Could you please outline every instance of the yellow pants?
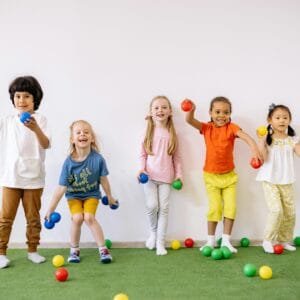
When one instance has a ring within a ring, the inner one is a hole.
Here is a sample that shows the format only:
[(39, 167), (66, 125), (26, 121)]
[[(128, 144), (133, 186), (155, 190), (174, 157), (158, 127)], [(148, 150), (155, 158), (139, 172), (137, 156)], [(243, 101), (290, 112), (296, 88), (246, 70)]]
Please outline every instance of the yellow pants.
[(237, 174), (233, 171), (223, 174), (216, 174), (204, 172), (203, 175), (209, 202), (209, 209), (207, 215), (208, 221), (217, 222), (221, 220), (223, 215), (227, 218), (231, 219), (235, 219), (236, 211), (236, 185), (238, 178)]
[(265, 198), (269, 211), (267, 222), (265, 230), (264, 239), (271, 241), (286, 242), (291, 241), (293, 237), (293, 233), (295, 225), (295, 202), (293, 196), (293, 188), (292, 184), (278, 185), (267, 182), (262, 182)]
[(69, 207), (71, 214), (72, 215), (80, 213), (89, 213), (95, 215), (99, 202), (99, 200), (95, 198), (89, 198), (84, 200), (74, 199), (69, 199), (68, 202)]

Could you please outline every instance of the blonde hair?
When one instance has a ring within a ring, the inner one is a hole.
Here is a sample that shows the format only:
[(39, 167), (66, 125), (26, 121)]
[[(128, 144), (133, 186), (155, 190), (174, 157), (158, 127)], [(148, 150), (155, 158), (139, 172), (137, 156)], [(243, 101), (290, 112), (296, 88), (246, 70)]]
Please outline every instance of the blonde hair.
[(99, 148), (96, 136), (94, 131), (90, 123), (84, 120), (75, 120), (70, 126), (70, 141), (69, 154), (71, 155), (75, 153), (76, 151), (76, 149), (74, 144), (72, 141), (72, 136), (73, 130), (75, 125), (81, 123), (87, 125), (90, 129), (92, 137), (91, 148), (91, 150), (93, 150), (97, 152), (100, 152), (100, 148)]
[[(153, 155), (152, 148), (154, 131), (155, 125), (151, 116), (149, 116), (145, 119), (147, 119), (147, 127), (145, 137), (143, 143), (145, 149), (147, 154), (149, 155)], [(168, 152), (167, 150), (168, 155), (173, 155), (178, 145), (177, 136), (172, 117), (170, 115), (167, 121), (166, 127), (169, 132), (170, 136), (170, 138), (168, 146)], [(163, 99), (167, 101), (170, 108), (172, 111), (172, 107), (169, 99), (165, 96), (156, 96), (151, 100), (150, 105), (150, 113), (154, 101), (158, 99)]]

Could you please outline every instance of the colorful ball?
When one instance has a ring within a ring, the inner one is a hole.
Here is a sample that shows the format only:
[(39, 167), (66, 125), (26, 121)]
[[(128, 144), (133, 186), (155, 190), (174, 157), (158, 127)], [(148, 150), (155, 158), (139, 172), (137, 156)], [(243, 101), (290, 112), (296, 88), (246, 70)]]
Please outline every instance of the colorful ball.
[(171, 248), (174, 250), (178, 250), (181, 246), (180, 242), (177, 240), (173, 240), (171, 243)]
[(185, 246), (188, 248), (192, 248), (194, 245), (194, 240), (191, 238), (187, 238), (184, 242)]
[(260, 168), (262, 164), (260, 160), (255, 158), (252, 158), (250, 162), (251, 166), (255, 169), (256, 169)]
[(296, 246), (300, 246), (300, 236), (298, 236), (294, 238), (294, 245)]
[(109, 201), (108, 202), (108, 197), (107, 196), (103, 196), (101, 199), (102, 204), (104, 205), (108, 205)]
[(110, 249), (112, 246), (112, 244), (111, 240), (107, 239), (105, 239), (105, 244), (108, 249)]
[(232, 256), (232, 253), (228, 247), (224, 246), (223, 246), (219, 249), (221, 249), (223, 258), (228, 259)]
[(172, 182), (172, 187), (177, 190), (180, 190), (182, 188), (182, 184), (181, 180), (176, 180)]
[(129, 300), (128, 296), (126, 294), (122, 293), (115, 295), (113, 299), (114, 300)]
[(65, 261), (64, 262), (64, 257), (61, 255), (55, 255), (52, 260), (52, 263), (54, 267), (59, 267), (63, 266)]
[(46, 220), (45, 219), (44, 226), (45, 228), (50, 229), (54, 228), (55, 224), (56, 223), (54, 223), (49, 220), (50, 221)]
[(183, 100), (185, 101), (182, 101), (181, 105), (181, 109), (186, 112), (190, 111), (191, 110), (193, 106), (191, 101), (187, 99)]
[(60, 221), (61, 219), (61, 215), (57, 212), (52, 212), (50, 215), (50, 220), (52, 223), (56, 223)]
[(223, 258), (223, 254), (221, 249), (214, 249), (211, 254), (211, 257), (215, 260), (221, 260)]
[(142, 172), (139, 176), (139, 182), (143, 184), (147, 182), (148, 182), (148, 180), (149, 178), (147, 174), (143, 173)]
[(202, 250), (201, 253), (204, 255), (202, 256), (209, 257), (210, 257), (213, 250), (213, 248), (209, 246), (205, 246)]
[(23, 124), (24, 123), (30, 119), (31, 118), (31, 114), (28, 112), (22, 112), (20, 116), (20, 120)]
[(272, 269), (268, 266), (262, 266), (261, 268), (260, 266), (259, 272), (259, 276), (263, 279), (268, 279), (272, 278)]
[(119, 208), (119, 203), (120, 202), (116, 201), (116, 204), (114, 204), (110, 205), (110, 208), (114, 210)]
[(277, 244), (273, 246), (274, 253), (277, 254), (282, 254), (284, 250), (284, 249), (283, 245), (279, 244)]
[(240, 240), (240, 245), (243, 247), (248, 247), (250, 244), (250, 240), (247, 238), (245, 237)]
[(256, 275), (257, 270), (255, 265), (250, 263), (249, 263), (245, 265), (243, 269), (244, 274), (248, 277), (252, 277)]
[(257, 129), (257, 134), (262, 137), (266, 135), (267, 133), (267, 128), (264, 126), (259, 126)]
[(55, 272), (55, 276), (58, 281), (62, 282), (67, 280), (69, 274), (68, 273), (67, 269), (65, 268), (58, 268)]

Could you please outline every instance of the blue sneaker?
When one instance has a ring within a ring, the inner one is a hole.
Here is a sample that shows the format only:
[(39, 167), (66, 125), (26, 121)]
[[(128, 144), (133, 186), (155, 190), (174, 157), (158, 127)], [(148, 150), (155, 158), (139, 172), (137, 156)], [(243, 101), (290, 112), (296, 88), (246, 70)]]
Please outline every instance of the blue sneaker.
[(73, 263), (79, 263), (80, 261), (80, 252), (78, 251), (71, 253), (69, 257), (68, 258), (68, 262)]
[(100, 261), (105, 264), (110, 263), (112, 261), (112, 257), (109, 252), (107, 248), (103, 248), (101, 249), (100, 250)]

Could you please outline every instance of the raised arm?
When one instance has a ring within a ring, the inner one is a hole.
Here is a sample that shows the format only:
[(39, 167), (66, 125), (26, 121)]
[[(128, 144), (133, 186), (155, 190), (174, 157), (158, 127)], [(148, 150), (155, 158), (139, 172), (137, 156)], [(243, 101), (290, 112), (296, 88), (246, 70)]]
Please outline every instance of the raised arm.
[(29, 120), (25, 122), (24, 121), (24, 126), (25, 126), (34, 132), (37, 138), (40, 145), (43, 149), (45, 149), (49, 148), (50, 144), (48, 137), (46, 136), (38, 124), (33, 116), (31, 116)]
[(194, 103), (190, 100), (192, 105), (192, 109), (190, 111), (186, 112), (185, 121), (193, 127), (201, 131), (202, 129), (202, 123), (194, 117), (194, 115), (196, 107)]

